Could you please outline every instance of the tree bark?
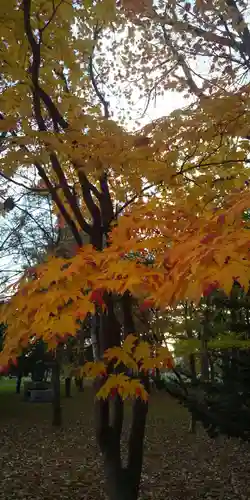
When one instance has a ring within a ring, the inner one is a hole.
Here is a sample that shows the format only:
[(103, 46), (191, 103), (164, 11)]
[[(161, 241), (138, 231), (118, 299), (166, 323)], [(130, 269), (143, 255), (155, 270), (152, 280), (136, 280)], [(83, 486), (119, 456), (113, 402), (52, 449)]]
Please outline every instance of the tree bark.
[[(144, 437), (148, 404), (137, 398), (133, 403), (132, 418), (128, 447), (128, 452), (127, 463), (125, 467), (122, 466), (120, 443), (123, 423), (123, 419), (124, 403), (118, 394), (113, 401), (107, 400), (97, 400), (95, 404), (96, 414), (96, 433), (97, 439), (103, 458), (107, 489), (109, 500), (137, 500), (139, 491), (143, 458)], [(101, 352), (111, 346), (120, 345), (120, 326), (114, 314), (113, 301), (113, 297), (110, 296), (105, 299), (107, 306), (107, 312), (103, 315), (101, 323), (102, 329), (99, 337), (101, 341), (100, 346)], [(123, 324), (125, 337), (130, 333), (134, 333), (134, 329), (132, 309), (132, 303), (130, 294), (126, 293), (122, 300), (123, 311), (124, 315)], [(104, 382), (103, 380), (96, 380), (96, 390), (98, 390)], [(149, 391), (148, 377), (145, 377), (144, 384)], [(111, 415), (111, 408), (113, 411)]]
[(148, 409), (148, 404), (137, 398), (133, 404), (132, 421), (128, 445), (128, 457), (126, 467), (122, 467), (120, 444), (120, 440), (123, 420), (123, 402), (118, 395), (114, 402), (114, 412), (113, 421), (110, 426), (109, 419), (109, 401), (98, 401), (96, 408), (99, 417), (97, 420), (97, 440), (101, 450), (103, 458), (107, 489), (109, 500), (137, 500), (139, 492), (140, 483), (143, 460), (144, 439), (146, 420)]
[(21, 389), (22, 375), (23, 374), (18, 374), (18, 376), (16, 380), (16, 394), (20, 394)]
[(65, 380), (65, 396), (68, 398), (72, 397), (71, 396), (71, 377), (66, 377)]
[[(96, 400), (95, 404), (96, 422), (96, 437), (103, 457), (107, 488), (109, 500), (137, 500), (141, 474), (145, 425), (148, 405), (138, 400), (134, 401), (132, 422), (128, 447), (128, 461), (126, 469), (122, 467), (120, 443), (123, 423), (123, 416), (124, 404), (118, 393), (112, 403), (110, 399), (102, 400)], [(102, 358), (103, 352), (108, 348), (121, 345), (121, 328), (114, 311), (114, 297), (109, 293), (105, 293), (104, 298), (107, 307), (104, 312), (96, 308), (96, 313), (92, 319), (91, 336), (94, 360)], [(85, 182), (82, 185), (84, 198), (93, 218), (91, 242), (96, 250), (102, 250), (105, 244), (104, 237), (108, 233), (110, 222), (114, 215), (112, 203), (110, 196), (106, 173), (100, 177), (101, 194), (100, 199), (100, 211), (94, 203), (91, 192)], [(124, 310), (124, 336), (135, 331), (133, 323), (131, 298), (130, 294), (126, 292)], [(96, 392), (105, 383), (105, 379), (98, 378), (95, 382)], [(115, 370), (111, 363), (108, 367), (108, 374)], [(113, 415), (110, 414), (111, 402), (113, 407)]]
[(53, 401), (52, 405), (53, 409), (53, 414), (52, 425), (55, 426), (60, 427), (62, 424), (62, 418), (61, 401), (60, 380), (60, 364), (58, 358), (57, 354), (52, 365), (52, 379), (53, 397)]
[[(192, 318), (193, 313), (193, 309), (192, 305), (188, 305), (186, 302), (185, 307), (185, 317), (186, 331), (188, 339), (193, 339), (193, 332), (188, 321), (188, 317)], [(189, 356), (189, 367), (191, 375), (191, 381), (193, 390), (197, 381), (196, 364), (196, 362), (195, 355), (192, 352)], [(189, 426), (189, 432), (193, 434), (196, 434), (197, 426), (197, 421), (193, 413), (191, 415)]]
[(83, 379), (83, 377), (78, 377), (74, 380), (76, 381), (76, 386), (79, 392), (84, 392)]
[(213, 384), (215, 381), (215, 375), (214, 360), (212, 356), (213, 355), (209, 355), (208, 357), (209, 365), (210, 376), (210, 380)]
[(211, 320), (210, 307), (210, 303), (209, 298), (207, 298), (206, 307), (204, 313), (204, 319), (200, 334), (201, 350), (201, 375), (202, 381), (206, 382), (209, 381), (209, 361), (207, 343), (209, 339), (210, 335), (210, 327), (209, 325)]
[[(195, 356), (194, 354), (190, 354), (189, 358), (189, 362), (191, 374), (191, 380), (193, 389), (197, 380), (196, 369)], [(196, 419), (192, 413), (191, 415), (189, 428), (189, 432), (193, 434), (196, 434), (197, 427), (197, 423)]]

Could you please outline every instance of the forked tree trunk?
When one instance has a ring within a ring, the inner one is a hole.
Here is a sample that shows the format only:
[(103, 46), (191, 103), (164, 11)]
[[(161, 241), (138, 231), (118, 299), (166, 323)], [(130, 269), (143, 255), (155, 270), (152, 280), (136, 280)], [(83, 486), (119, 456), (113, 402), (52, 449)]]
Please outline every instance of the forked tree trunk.
[[(118, 394), (113, 400), (96, 400), (95, 404), (96, 418), (96, 433), (97, 439), (103, 458), (107, 489), (109, 500), (137, 500), (139, 491), (143, 458), (144, 437), (147, 413), (148, 409), (148, 404), (137, 398), (133, 404), (131, 428), (129, 436), (127, 462), (126, 466), (122, 466), (121, 449), (121, 438), (123, 423), (123, 419), (124, 403)], [(113, 311), (113, 300), (112, 296), (108, 296), (105, 300), (107, 305), (107, 310), (103, 315), (101, 319), (101, 327), (99, 334), (101, 352), (109, 347), (120, 345), (120, 326)], [(134, 329), (130, 294), (126, 293), (123, 299), (124, 323), (124, 328), (125, 336), (129, 333), (134, 333)], [(101, 380), (97, 380), (95, 384), (96, 391), (100, 388), (105, 381)], [(143, 381), (148, 389), (148, 378)]]
[[(128, 445), (128, 452), (127, 465), (123, 468), (121, 458), (120, 441), (123, 419), (123, 401), (121, 401), (119, 396), (116, 396), (114, 403), (114, 418), (110, 425), (108, 422), (109, 401), (97, 402), (97, 410), (99, 412), (99, 428), (97, 428), (97, 440), (103, 456), (107, 488), (107, 492), (110, 500), (137, 500), (139, 492), (140, 481), (143, 461), (143, 448), (146, 419), (148, 408), (148, 404), (138, 399), (133, 403), (132, 420)], [(106, 415), (106, 423), (103, 416)]]
[(53, 413), (52, 424), (54, 426), (60, 427), (62, 424), (62, 419), (61, 400), (60, 379), (60, 363), (58, 357), (58, 352), (52, 364), (52, 378), (53, 400), (52, 405), (53, 409)]

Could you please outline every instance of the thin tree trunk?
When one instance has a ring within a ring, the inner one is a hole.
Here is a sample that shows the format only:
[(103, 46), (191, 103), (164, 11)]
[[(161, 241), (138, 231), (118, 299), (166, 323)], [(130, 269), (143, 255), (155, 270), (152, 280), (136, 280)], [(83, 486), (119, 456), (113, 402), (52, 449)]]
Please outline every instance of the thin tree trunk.
[(53, 399), (53, 404), (52, 402), (53, 410), (53, 414), (52, 425), (55, 426), (60, 427), (62, 424), (62, 418), (61, 401), (60, 380), (60, 365), (58, 357), (58, 349), (56, 355), (56, 356), (52, 365), (52, 377)]
[(201, 343), (201, 378), (203, 382), (209, 381), (209, 361), (207, 343), (209, 339), (210, 331), (209, 325), (210, 319), (209, 298), (207, 298), (206, 308), (204, 314), (204, 318), (203, 325), (201, 329), (200, 341)]
[(203, 337), (201, 340), (201, 378), (204, 382), (209, 380), (209, 365), (207, 347), (207, 342)]
[(18, 376), (16, 382), (16, 394), (20, 394), (21, 389), (22, 375), (23, 374), (18, 374)]
[(210, 380), (213, 384), (215, 381), (215, 376), (214, 361), (212, 357), (212, 356), (211, 354), (208, 358), (209, 362), (210, 379)]
[[(194, 354), (190, 354), (189, 359), (190, 368), (191, 374), (191, 379), (192, 387), (194, 388), (197, 380), (196, 369), (195, 358)], [(189, 432), (193, 434), (196, 434), (197, 428), (197, 421), (193, 413), (191, 415), (189, 427)]]
[(71, 377), (66, 377), (65, 380), (65, 396), (68, 398), (72, 397), (71, 396)]
[[(197, 380), (195, 355), (192, 352), (189, 357), (189, 365), (191, 376), (191, 380), (192, 388), (194, 389)], [(188, 306), (187, 302), (185, 305), (185, 317), (186, 331), (188, 339), (192, 339), (193, 337), (193, 333), (189, 323), (188, 322), (188, 315), (191, 319), (193, 311), (192, 306), (192, 305)], [(192, 412), (190, 419), (189, 428), (189, 432), (193, 434), (196, 434), (197, 426), (197, 421), (193, 413)]]
[(77, 387), (79, 392), (84, 392), (83, 377), (79, 377), (77, 383)]

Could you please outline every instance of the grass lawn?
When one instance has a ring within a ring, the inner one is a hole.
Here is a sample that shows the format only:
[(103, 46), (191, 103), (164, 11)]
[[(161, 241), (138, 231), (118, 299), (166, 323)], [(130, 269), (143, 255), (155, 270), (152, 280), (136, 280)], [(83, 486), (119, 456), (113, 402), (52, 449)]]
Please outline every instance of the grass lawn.
[[(70, 400), (62, 399), (64, 423), (62, 431), (51, 428), (51, 404), (24, 403), (18, 395), (14, 394), (14, 381), (3, 383), (0, 379), (0, 436), (1, 480), (0, 499), (45, 500), (105, 500), (105, 496), (101, 462), (93, 431), (93, 397), (91, 389), (87, 388), (83, 394), (75, 393)], [(250, 498), (249, 474), (250, 470), (250, 445), (231, 440), (227, 441), (221, 438), (215, 442), (209, 439), (200, 427), (196, 438), (188, 434), (188, 414), (164, 394), (159, 393), (152, 395), (145, 444), (145, 457), (141, 493), (141, 500), (188, 500), (197, 499), (238, 500)]]

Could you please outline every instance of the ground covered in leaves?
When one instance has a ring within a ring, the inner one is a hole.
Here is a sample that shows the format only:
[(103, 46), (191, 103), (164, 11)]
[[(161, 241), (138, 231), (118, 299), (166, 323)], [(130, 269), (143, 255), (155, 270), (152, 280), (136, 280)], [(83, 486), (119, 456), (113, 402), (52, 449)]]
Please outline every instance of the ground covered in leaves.
[[(50, 404), (23, 403), (20, 396), (7, 392), (1, 392), (1, 380), (0, 383), (0, 435), (1, 481), (0, 499), (45, 500), (79, 499), (84, 500), (105, 500), (105, 495), (101, 461), (95, 441), (93, 426), (93, 395), (90, 387), (82, 394), (74, 394), (70, 400), (63, 399), (63, 412), (64, 424), (62, 430), (56, 430), (51, 427), (51, 409)], [(243, 444), (238, 441), (219, 439), (215, 441), (209, 439), (200, 427), (196, 438), (188, 433), (189, 418), (186, 411), (164, 394), (155, 393), (151, 399), (145, 444), (145, 456), (140, 500), (188, 500), (197, 499), (237, 500), (250, 498), (249, 474), (250, 470), (250, 444)]]

